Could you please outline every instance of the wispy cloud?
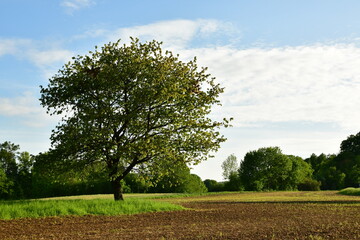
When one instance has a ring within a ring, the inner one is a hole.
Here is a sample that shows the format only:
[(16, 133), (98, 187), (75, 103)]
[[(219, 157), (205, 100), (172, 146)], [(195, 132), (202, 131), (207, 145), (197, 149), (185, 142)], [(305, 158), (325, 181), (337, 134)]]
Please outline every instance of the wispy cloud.
[(28, 61), (35, 65), (43, 74), (44, 78), (48, 78), (55, 74), (58, 68), (59, 68), (65, 63), (69, 61), (74, 54), (74, 52), (65, 49), (58, 46), (51, 46), (47, 47), (40, 41), (36, 41), (29, 39), (0, 39), (0, 57), (6, 55), (11, 55), (19, 59)]
[(65, 63), (65, 62), (70, 60), (73, 55), (73, 52), (63, 49), (43, 50), (43, 51), (35, 49), (30, 49), (27, 53), (28, 58), (35, 64), (40, 67), (45, 66), (51, 65), (58, 62), (61, 63)]
[[(231, 24), (220, 21), (208, 19), (199, 19), (197, 20), (179, 20), (163, 21), (150, 24), (125, 28), (120, 28), (116, 30), (107, 32), (107, 41), (114, 41), (121, 39), (128, 41), (130, 37), (136, 37), (143, 41), (147, 41), (155, 39), (158, 41), (162, 41), (166, 47), (179, 49), (188, 47), (189, 43), (190, 43), (197, 39), (203, 39), (211, 36), (212, 38), (217, 33), (228, 33), (234, 31), (234, 29)], [(98, 31), (94, 31), (94, 33), (98, 33)]]
[(17, 38), (10, 39), (6, 38), (2, 38), (1, 40), (0, 38), (0, 57), (4, 55), (16, 55), (21, 53), (21, 49), (30, 45), (31, 45), (31, 40), (27, 39), (15, 39)]
[(0, 98), (0, 116), (7, 117), (15, 117), (23, 123), (24, 125), (32, 127), (41, 127), (45, 126), (50, 122), (52, 122), (50, 117), (46, 113), (45, 109), (41, 107), (37, 98), (35, 95), (29, 92), (24, 92), (21, 96), (5, 98)]
[(63, 8), (64, 6), (68, 12), (71, 13), (77, 10), (79, 10), (83, 8), (88, 7), (95, 4), (95, 1), (93, 0), (62, 0), (60, 4)]

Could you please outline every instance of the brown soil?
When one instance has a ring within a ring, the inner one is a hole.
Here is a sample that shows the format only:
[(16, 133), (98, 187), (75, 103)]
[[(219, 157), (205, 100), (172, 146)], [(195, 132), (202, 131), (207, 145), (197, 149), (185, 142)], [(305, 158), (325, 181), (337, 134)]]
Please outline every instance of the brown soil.
[(182, 204), (191, 210), (168, 212), (149, 213), (130, 216), (119, 216), (115, 217), (99, 216), (69, 217), (54, 217), (38, 219), (24, 219), (0, 221), (0, 239), (250, 239), (254, 240), (261, 239), (360, 239), (360, 205), (332, 203), (275, 203), (213, 202), (194, 202)]

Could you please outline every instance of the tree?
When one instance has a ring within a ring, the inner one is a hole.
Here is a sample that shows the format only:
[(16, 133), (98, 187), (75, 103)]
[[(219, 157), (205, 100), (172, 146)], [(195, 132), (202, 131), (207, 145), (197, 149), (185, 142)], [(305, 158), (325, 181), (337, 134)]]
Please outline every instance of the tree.
[(19, 193), (16, 188), (17, 188), (16, 184), (17, 180), (18, 168), (16, 161), (18, 154), (19, 146), (7, 141), (3, 142), (5, 143), (0, 144), (0, 189), (1, 187), (0, 194), (0, 198), (13, 198), (17, 195), (19, 195)]
[(115, 200), (122, 200), (122, 180), (131, 172), (146, 174), (158, 173), (167, 174), (171, 168), (175, 168), (184, 163), (196, 164), (206, 159), (212, 151), (216, 151), (225, 139), (218, 131), (221, 126), (228, 126), (228, 120), (214, 121), (208, 117), (213, 105), (220, 104), (217, 96), (224, 91), (206, 71), (206, 68), (198, 69), (195, 59), (186, 63), (181, 61), (169, 51), (163, 52), (160, 43), (156, 41), (140, 43), (138, 39), (133, 39), (129, 45), (120, 45), (120, 41), (108, 44), (89, 55), (75, 57), (54, 76), (47, 87), (41, 86), (41, 103), (50, 114), (63, 116), (62, 120), (51, 135), (52, 148), (59, 161), (74, 169), (98, 162), (103, 162), (113, 188)]
[(34, 162), (34, 157), (32, 156), (27, 152), (21, 152), (17, 158), (18, 165), (17, 182), (18, 187), (19, 195), (20, 196), (24, 198), (30, 198), (32, 195), (32, 173), (32, 169)]
[(312, 171), (311, 166), (299, 157), (283, 154), (280, 148), (276, 147), (269, 147), (267, 148), (261, 148), (255, 151), (251, 151), (246, 154), (243, 161), (241, 162), (239, 172), (241, 184), (245, 186), (245, 190), (254, 190), (258, 191), (265, 190), (295, 190), (299, 184), (303, 182), (306, 179), (311, 177)]
[(7, 141), (3, 142), (5, 143), (0, 144), (0, 167), (4, 170), (7, 177), (13, 180), (15, 179), (17, 175), (18, 167), (16, 161), (16, 159), (18, 155), (19, 146)]
[(346, 175), (344, 181), (344, 185), (350, 187), (358, 187), (360, 184), (360, 132), (355, 135), (351, 135), (345, 140), (341, 142), (340, 148), (340, 152), (334, 160), (336, 168), (343, 172)]
[(333, 154), (331, 155), (320, 154), (319, 156), (312, 154), (311, 157), (305, 160), (307, 162), (311, 165), (314, 171), (313, 176), (314, 179), (321, 182), (321, 190), (331, 190), (340, 189), (344, 187), (345, 179), (347, 175), (336, 166), (337, 160), (339, 156)]
[(345, 152), (349, 152), (353, 153), (357, 155), (360, 155), (360, 132), (355, 135), (350, 135), (346, 140), (342, 141), (341, 145), (340, 146), (340, 151), (341, 153)]
[(239, 164), (238, 164), (236, 156), (233, 154), (232, 154), (226, 158), (222, 164), (223, 174), (224, 179), (230, 179), (230, 175), (237, 172), (239, 168)]
[(206, 179), (205, 181), (204, 179), (204, 183), (206, 187), (209, 192), (218, 192), (223, 191), (225, 190), (225, 186), (223, 182), (218, 182), (215, 180), (210, 179)]
[(3, 199), (8, 198), (12, 195), (13, 189), (13, 187), (14, 183), (10, 180), (7, 177), (4, 170), (0, 167), (0, 199)]
[[(291, 160), (292, 164), (292, 167), (288, 177), (285, 184), (286, 185), (286, 189), (293, 190), (298, 190), (299, 185), (304, 186), (307, 184), (309, 185), (310, 184), (314, 185), (318, 184), (319, 185), (320, 184), (312, 179), (313, 169), (312, 169), (310, 164), (309, 164), (300, 157), (291, 155), (287, 155), (287, 157)], [(315, 190), (318, 188), (312, 188)]]
[(238, 172), (238, 171), (236, 172), (231, 172), (231, 173), (228, 179), (230, 179), (224, 183), (224, 190), (229, 191), (238, 191), (243, 190), (243, 186), (242, 186)]

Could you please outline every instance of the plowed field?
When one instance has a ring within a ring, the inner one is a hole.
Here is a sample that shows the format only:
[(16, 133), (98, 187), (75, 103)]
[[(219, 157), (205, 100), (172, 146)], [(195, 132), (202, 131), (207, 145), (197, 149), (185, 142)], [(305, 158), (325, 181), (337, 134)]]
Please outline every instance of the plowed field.
[(0, 239), (254, 239), (360, 239), (360, 197), (351, 198), (334, 195), (334, 201), (325, 200), (309, 201), (300, 200), (296, 201), (267, 201), (259, 200), (243, 201), (243, 194), (233, 194), (228, 197), (219, 197), (213, 196), (166, 201), (175, 201), (189, 209), (187, 210), (168, 212), (148, 213), (129, 216), (118, 216), (114, 217), (96, 216), (72, 217), (54, 217), (38, 219), (23, 219), (0, 221)]

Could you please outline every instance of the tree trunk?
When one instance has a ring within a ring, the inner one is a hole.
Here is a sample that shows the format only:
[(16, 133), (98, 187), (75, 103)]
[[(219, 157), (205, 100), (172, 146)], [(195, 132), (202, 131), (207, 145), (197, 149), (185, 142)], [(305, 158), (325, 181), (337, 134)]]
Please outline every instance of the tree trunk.
[(112, 184), (114, 196), (114, 200), (116, 201), (120, 200), (124, 200), (123, 195), (123, 191), (122, 184), (120, 180), (115, 180), (111, 182)]

